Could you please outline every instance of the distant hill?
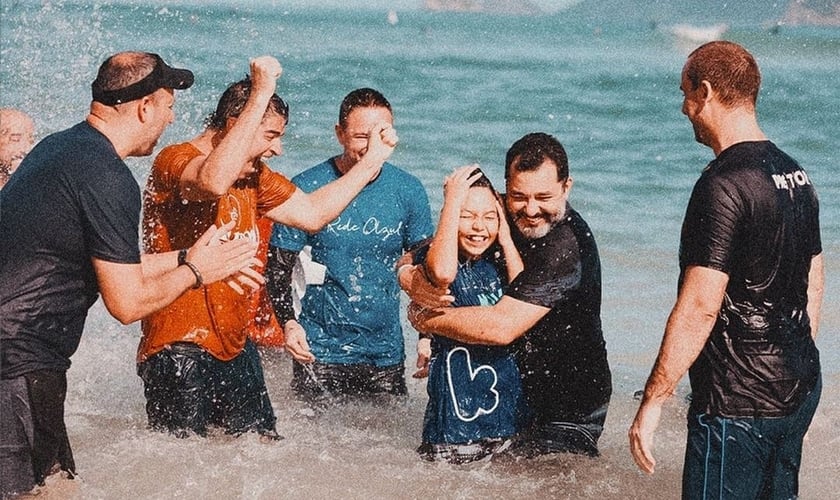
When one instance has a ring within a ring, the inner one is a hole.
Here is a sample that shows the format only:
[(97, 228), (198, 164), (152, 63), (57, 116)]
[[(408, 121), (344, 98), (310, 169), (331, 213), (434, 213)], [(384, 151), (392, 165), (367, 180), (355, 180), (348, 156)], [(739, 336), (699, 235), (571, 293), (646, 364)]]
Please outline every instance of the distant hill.
[(431, 11), (481, 12), (489, 13), (512, 14), (520, 15), (529, 14), (538, 14), (543, 12), (535, 3), (525, 0), (424, 0), (423, 5), (423, 9)]

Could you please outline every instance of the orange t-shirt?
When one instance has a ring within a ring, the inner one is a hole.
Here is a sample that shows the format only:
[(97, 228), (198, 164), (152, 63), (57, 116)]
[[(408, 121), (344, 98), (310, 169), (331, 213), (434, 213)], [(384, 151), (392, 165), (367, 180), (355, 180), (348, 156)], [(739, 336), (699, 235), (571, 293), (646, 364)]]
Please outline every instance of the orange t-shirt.
[[(188, 201), (181, 196), (180, 177), (188, 163), (202, 153), (190, 143), (183, 143), (164, 148), (155, 159), (144, 195), (143, 236), (145, 250), (153, 254), (191, 247), (211, 224), (219, 226), (232, 220), (237, 221), (228, 238), (247, 238), (253, 241), (260, 241), (257, 218), (289, 199), (296, 188), (287, 178), (269, 169), (263, 162), (255, 173), (245, 179), (236, 181), (224, 196), (212, 201)], [(222, 281), (205, 285), (196, 290), (189, 289), (171, 304), (142, 320), (142, 336), (138, 351), (138, 361), (142, 361), (174, 342), (190, 342), (200, 346), (218, 359), (225, 361), (235, 358), (244, 347), (253, 310), (251, 296), (238, 294)]]

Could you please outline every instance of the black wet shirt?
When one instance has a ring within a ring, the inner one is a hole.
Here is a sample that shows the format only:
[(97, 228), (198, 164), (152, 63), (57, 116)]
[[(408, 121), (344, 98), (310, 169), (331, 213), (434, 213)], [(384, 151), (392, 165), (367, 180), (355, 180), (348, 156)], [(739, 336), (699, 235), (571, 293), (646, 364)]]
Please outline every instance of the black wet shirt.
[(39, 369), (65, 371), (79, 343), (88, 309), (98, 297), (98, 286), (91, 257), (115, 263), (139, 263), (139, 221), (141, 197), (138, 184), (107, 138), (84, 121), (70, 129), (48, 136), (31, 151), (0, 195), (0, 377), (11, 378)]
[(599, 255), (594, 238), (587, 224), (577, 212), (567, 206), (565, 216), (542, 238), (531, 240), (517, 237), (515, 241), (526, 268), (511, 283), (506, 295), (518, 300), (549, 308), (549, 312), (513, 346), (520, 369), (526, 401), (538, 424), (561, 421), (577, 421), (610, 401), (611, 377), (600, 319), (601, 295), (601, 276)]
[(812, 257), (821, 253), (817, 195), (806, 172), (791, 158), (769, 141), (739, 143), (725, 150), (707, 167), (694, 187), (683, 224), (680, 249), (681, 278), (687, 266), (700, 266), (724, 272), (729, 276), (724, 301), (708, 342), (690, 370), (693, 410), (725, 417), (771, 418), (785, 416), (794, 411), (815, 384), (820, 370), (818, 353), (812, 339), (807, 307), (808, 276)]

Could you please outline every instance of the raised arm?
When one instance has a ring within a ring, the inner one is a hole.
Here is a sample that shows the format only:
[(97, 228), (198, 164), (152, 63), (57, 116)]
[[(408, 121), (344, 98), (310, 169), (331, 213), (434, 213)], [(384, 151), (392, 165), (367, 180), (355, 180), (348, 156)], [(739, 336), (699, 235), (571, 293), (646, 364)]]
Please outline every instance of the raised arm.
[(266, 216), (277, 222), (312, 233), (317, 232), (338, 216), (364, 187), (378, 175), (384, 163), (390, 156), (398, 141), (395, 129), (385, 121), (375, 125), (370, 131), (367, 150), (363, 157), (346, 173), (336, 180), (310, 193), (305, 193), (298, 189), (287, 201), (268, 212)]
[(437, 229), (430, 244), (426, 258), (425, 267), (428, 276), (434, 286), (444, 288), (453, 282), (456, 276), (458, 268), (458, 243), (459, 221), (463, 205), (467, 198), (471, 184), (482, 175), (480, 171), (476, 173), (477, 165), (469, 165), (458, 168), (445, 178), (444, 185), (444, 200)]
[(640, 469), (649, 474), (654, 472), (656, 462), (652, 454), (653, 435), (659, 421), (662, 405), (674, 392), (677, 384), (700, 354), (710, 335), (721, 307), (729, 277), (725, 273), (704, 267), (694, 266), (687, 268), (676, 303), (668, 319), (659, 353), (645, 387), (643, 399), (629, 431), (630, 451)]
[(209, 154), (195, 158), (185, 169), (181, 176), (181, 183), (184, 194), (190, 199), (216, 198), (225, 194), (239, 177), (246, 162), (250, 161), (252, 142), (265, 115), (270, 100), (276, 89), (277, 80), (282, 73), (282, 67), (276, 59), (270, 56), (261, 56), (250, 61), (251, 90), (244, 108), (233, 124), (224, 134), (223, 138), (214, 146)]

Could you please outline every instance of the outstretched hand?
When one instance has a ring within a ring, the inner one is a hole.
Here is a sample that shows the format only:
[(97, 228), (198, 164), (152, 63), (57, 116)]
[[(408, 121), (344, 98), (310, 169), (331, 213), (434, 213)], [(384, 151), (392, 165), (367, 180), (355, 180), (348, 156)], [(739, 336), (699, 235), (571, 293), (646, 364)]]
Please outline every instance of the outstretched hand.
[(291, 320), (286, 322), (284, 326), (285, 344), (286, 349), (296, 361), (303, 363), (310, 363), (315, 361), (315, 358), (311, 351), (306, 338), (306, 333), (303, 327), (295, 320)]
[[(220, 227), (213, 225), (204, 233), (188, 251), (186, 260), (196, 266), (200, 273), (205, 284), (222, 280), (231, 276), (228, 284), (237, 282), (248, 288), (257, 289), (264, 283), (264, 277), (254, 268), (259, 268), (262, 264), (255, 256), (257, 248), (257, 243), (244, 239), (237, 239), (230, 241), (225, 241), (230, 231), (234, 226), (235, 222), (230, 222)], [(244, 293), (244, 289), (240, 285), (231, 286), (240, 293)]]

